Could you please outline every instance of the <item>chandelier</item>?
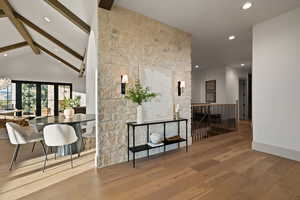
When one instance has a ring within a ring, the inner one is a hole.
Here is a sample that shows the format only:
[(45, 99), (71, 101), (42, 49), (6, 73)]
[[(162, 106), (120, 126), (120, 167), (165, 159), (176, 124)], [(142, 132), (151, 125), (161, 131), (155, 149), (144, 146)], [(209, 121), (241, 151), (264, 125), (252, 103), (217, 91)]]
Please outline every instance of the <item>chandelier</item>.
[(0, 78), (0, 90), (7, 88), (11, 83), (11, 80), (7, 78)]

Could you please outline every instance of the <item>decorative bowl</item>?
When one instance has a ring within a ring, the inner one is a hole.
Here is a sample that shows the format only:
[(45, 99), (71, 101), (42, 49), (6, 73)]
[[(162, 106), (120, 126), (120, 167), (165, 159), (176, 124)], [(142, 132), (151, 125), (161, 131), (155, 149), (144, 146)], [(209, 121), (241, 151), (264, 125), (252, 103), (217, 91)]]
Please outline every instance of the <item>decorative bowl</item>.
[(162, 141), (162, 137), (161, 134), (157, 133), (154, 133), (150, 134), (150, 139), (151, 143), (156, 144), (160, 143)]

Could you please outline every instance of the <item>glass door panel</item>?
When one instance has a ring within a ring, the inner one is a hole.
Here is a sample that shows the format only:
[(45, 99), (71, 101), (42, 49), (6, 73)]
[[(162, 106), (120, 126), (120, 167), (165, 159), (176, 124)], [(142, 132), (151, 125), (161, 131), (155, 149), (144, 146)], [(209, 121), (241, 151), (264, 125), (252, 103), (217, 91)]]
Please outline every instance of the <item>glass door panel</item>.
[(64, 108), (65, 110), (64, 105), (64, 100), (67, 98), (71, 98), (71, 87), (68, 85), (59, 85), (58, 92), (59, 90), (59, 98), (58, 96), (59, 104), (58, 102), (59, 108), (59, 112), (62, 113), (63, 113)]
[(36, 84), (28, 84), (23, 83), (22, 86), (22, 103), (23, 115), (35, 115), (36, 111)]
[(13, 83), (6, 88), (0, 90), (0, 110), (11, 110), (15, 109), (15, 84)]
[(54, 108), (55, 110), (54, 103), (55, 102), (54, 95), (54, 85), (41, 85), (41, 115), (44, 116), (53, 116), (54, 114)]

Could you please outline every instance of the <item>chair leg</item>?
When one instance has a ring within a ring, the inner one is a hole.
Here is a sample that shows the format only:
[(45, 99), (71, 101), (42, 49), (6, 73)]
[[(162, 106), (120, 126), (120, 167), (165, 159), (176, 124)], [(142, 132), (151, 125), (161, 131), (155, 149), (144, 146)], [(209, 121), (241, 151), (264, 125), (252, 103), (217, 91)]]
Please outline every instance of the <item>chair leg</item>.
[(34, 152), (34, 147), (35, 149), (36, 142), (33, 143), (32, 152)]
[(84, 138), (83, 141), (83, 149), (87, 148), (86, 147), (86, 145), (87, 141), (86, 143), (87, 139), (88, 138)]
[(55, 148), (54, 157), (56, 161), (57, 148), (56, 146)]
[(17, 155), (19, 151), (20, 145), (17, 145), (14, 152), (11, 162), (9, 170), (11, 171), (14, 163), (15, 163), (17, 156)]
[(81, 142), (80, 147), (78, 153), (78, 158), (79, 158), (82, 151), (83, 151), (83, 147), (84, 141), (83, 137), (81, 137)]
[(44, 155), (48, 154), (46, 152), (45, 146), (43, 142), (44, 141), (40, 141), (41, 144), (43, 149)]
[(18, 157), (20, 146), (22, 145), (18, 145), (19, 147), (18, 146), (17, 150), (14, 160), (15, 162), (17, 159), (17, 155)]
[(71, 154), (71, 168), (73, 168), (73, 164), (72, 153), (72, 145), (70, 144), (69, 146)]
[(43, 170), (43, 174), (44, 172), (46, 167), (47, 157), (48, 152), (49, 148), (47, 145), (47, 148), (45, 152), (46, 152), (45, 155), (44, 165)]

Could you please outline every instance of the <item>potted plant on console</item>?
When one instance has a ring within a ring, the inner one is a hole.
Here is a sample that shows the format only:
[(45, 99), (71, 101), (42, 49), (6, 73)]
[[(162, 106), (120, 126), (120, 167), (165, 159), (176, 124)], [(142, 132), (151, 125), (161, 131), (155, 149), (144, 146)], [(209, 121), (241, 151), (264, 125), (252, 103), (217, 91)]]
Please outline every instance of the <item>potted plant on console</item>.
[(148, 87), (143, 87), (138, 80), (135, 84), (132, 88), (129, 88), (126, 96), (125, 97), (125, 98), (130, 100), (138, 105), (137, 108), (137, 123), (139, 123), (139, 124), (143, 122), (142, 113), (142, 104), (146, 102), (149, 102), (159, 94), (153, 93), (152, 93)]
[(79, 96), (77, 96), (73, 99), (69, 98), (65, 98), (64, 101), (63, 105), (64, 107), (64, 115), (66, 119), (70, 119), (71, 118), (75, 115), (75, 110), (73, 109), (80, 106), (81, 97)]

